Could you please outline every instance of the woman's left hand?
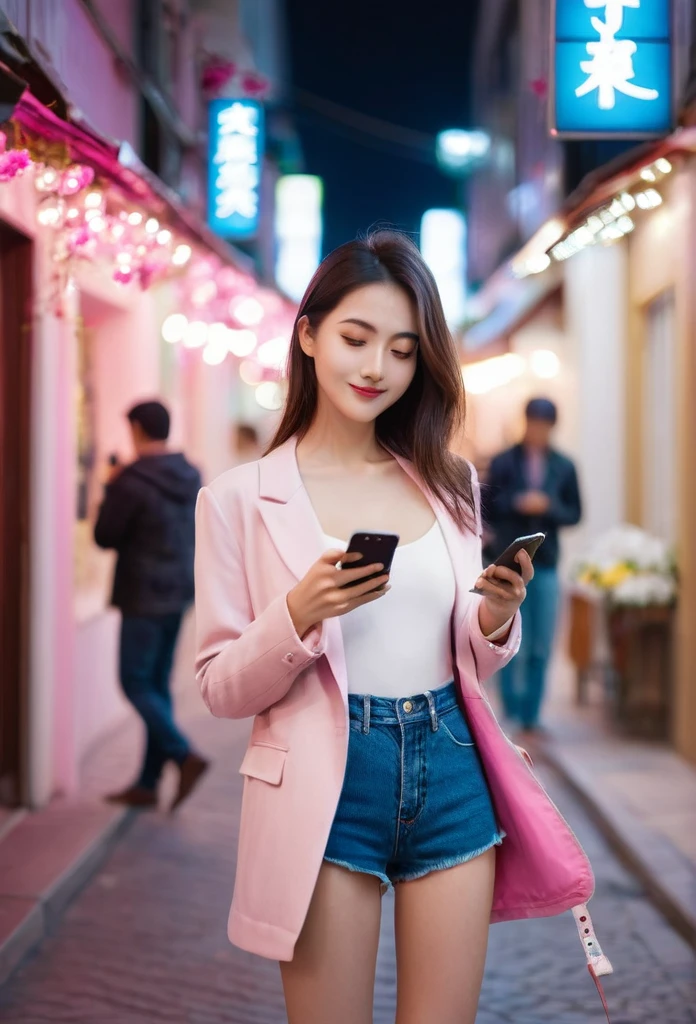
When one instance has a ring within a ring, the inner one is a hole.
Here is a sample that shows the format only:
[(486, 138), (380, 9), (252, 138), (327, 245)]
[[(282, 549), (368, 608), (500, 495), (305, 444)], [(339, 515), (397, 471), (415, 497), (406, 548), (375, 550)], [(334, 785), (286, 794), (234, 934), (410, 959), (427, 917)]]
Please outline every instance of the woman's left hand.
[(498, 629), (516, 613), (526, 596), (526, 586), (535, 574), (531, 560), (526, 550), (521, 550), (516, 557), (521, 569), (521, 574), (504, 566), (489, 565), (477, 580), (475, 585), (485, 593), (479, 611), (479, 619), (482, 630), (486, 636)]

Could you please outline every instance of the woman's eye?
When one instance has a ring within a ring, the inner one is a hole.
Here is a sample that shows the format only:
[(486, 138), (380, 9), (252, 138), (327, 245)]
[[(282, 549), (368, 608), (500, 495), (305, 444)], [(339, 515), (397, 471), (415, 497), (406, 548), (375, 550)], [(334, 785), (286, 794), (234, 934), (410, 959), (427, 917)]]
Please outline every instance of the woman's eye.
[(362, 339), (357, 339), (347, 336), (342, 336), (345, 341), (350, 345), (356, 347), (364, 345), (365, 343)]
[(405, 352), (398, 350), (393, 350), (394, 355), (401, 359), (409, 359), (413, 354), (414, 350), (409, 352)]

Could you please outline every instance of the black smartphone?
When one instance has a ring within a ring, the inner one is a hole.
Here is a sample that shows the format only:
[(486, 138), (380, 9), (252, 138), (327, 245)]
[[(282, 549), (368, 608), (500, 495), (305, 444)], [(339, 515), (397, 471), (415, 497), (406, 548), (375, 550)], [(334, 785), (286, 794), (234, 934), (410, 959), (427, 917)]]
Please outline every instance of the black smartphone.
[(361, 553), (361, 559), (341, 564), (341, 568), (352, 569), (376, 563), (384, 564), (384, 569), (377, 573), (364, 577), (343, 586), (352, 587), (390, 572), (395, 551), (399, 542), (400, 536), (392, 533), (360, 531), (353, 534), (350, 540), (346, 553)]
[[(519, 537), (503, 551), (501, 555), (496, 558), (493, 564), (511, 569), (521, 574), (521, 568), (515, 557), (521, 550), (526, 550), (530, 558), (533, 559), (536, 552), (547, 536), (543, 533), (535, 533), (537, 534)], [(482, 595), (484, 592), (475, 587), (470, 592)]]

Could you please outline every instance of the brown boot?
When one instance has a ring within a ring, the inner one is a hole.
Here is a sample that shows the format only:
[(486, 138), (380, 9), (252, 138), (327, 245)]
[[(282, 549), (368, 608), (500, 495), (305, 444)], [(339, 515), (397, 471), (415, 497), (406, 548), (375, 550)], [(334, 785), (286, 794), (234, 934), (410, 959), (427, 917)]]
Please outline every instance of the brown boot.
[(176, 796), (171, 806), (170, 811), (174, 811), (191, 793), (210, 766), (210, 762), (195, 753), (190, 753), (180, 765), (180, 775), (179, 788)]
[(141, 809), (153, 808), (157, 806), (157, 792), (137, 785), (134, 785), (122, 791), (107, 795), (104, 799), (110, 803), (122, 804)]

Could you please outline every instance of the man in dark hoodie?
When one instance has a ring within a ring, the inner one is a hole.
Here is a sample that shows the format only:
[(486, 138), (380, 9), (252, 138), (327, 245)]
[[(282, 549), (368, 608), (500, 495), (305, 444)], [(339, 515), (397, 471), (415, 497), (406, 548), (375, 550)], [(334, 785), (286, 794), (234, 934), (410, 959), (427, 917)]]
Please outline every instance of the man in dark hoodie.
[(107, 801), (151, 808), (157, 805), (157, 788), (164, 765), (171, 760), (180, 768), (179, 786), (171, 810), (185, 800), (208, 767), (208, 762), (196, 753), (174, 722), (170, 689), (170, 676), (176, 644), (184, 612), (193, 601), (194, 523), (195, 502), (201, 485), (200, 473), (181, 454), (168, 451), (170, 419), (167, 409), (157, 400), (136, 405), (127, 413), (137, 458), (131, 465), (113, 467), (95, 528), (95, 541), (102, 548), (115, 549), (118, 555), (111, 603), (121, 610), (120, 677), (124, 693), (144, 721), (147, 735), (144, 762), (137, 781), (124, 790), (107, 796)]

